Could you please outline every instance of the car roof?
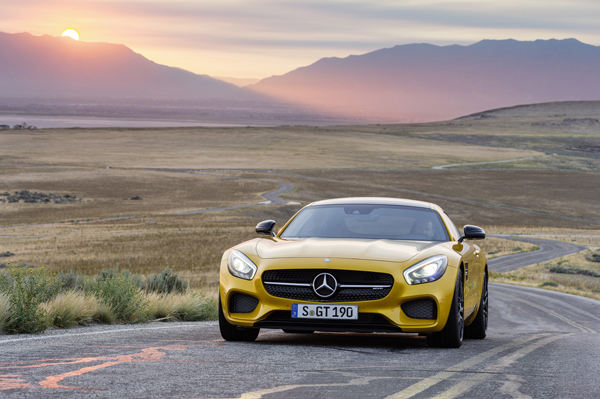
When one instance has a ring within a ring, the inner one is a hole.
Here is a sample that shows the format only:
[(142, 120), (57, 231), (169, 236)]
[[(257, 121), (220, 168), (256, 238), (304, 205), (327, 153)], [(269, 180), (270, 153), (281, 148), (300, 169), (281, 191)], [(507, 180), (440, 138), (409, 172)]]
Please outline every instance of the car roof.
[(349, 198), (343, 198), (323, 200), (311, 203), (309, 206), (322, 205), (389, 205), (419, 207), (433, 209), (439, 208), (438, 206), (432, 203), (420, 201), (396, 198), (380, 197), (351, 197)]

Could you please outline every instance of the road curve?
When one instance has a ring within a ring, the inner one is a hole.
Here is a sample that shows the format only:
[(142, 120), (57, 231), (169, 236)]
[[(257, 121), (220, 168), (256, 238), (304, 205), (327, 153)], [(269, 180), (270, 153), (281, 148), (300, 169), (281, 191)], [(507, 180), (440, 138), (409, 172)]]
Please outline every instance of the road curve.
[(589, 248), (585, 246), (559, 241), (527, 237), (508, 235), (488, 235), (491, 237), (501, 238), (516, 241), (528, 242), (539, 246), (541, 248), (537, 251), (518, 253), (488, 260), (488, 265), (491, 270), (498, 272), (506, 272), (558, 258), (580, 252)]
[(553, 156), (558, 155), (555, 153), (553, 154), (549, 154), (538, 156), (527, 157), (515, 159), (508, 159), (504, 160), (492, 161), (472, 163), (463, 163), (451, 164), (436, 166), (432, 167), (432, 169), (437, 170), (445, 169), (447, 168), (459, 166), (472, 166), (479, 165), (494, 164), (503, 163), (516, 162), (541, 158)]

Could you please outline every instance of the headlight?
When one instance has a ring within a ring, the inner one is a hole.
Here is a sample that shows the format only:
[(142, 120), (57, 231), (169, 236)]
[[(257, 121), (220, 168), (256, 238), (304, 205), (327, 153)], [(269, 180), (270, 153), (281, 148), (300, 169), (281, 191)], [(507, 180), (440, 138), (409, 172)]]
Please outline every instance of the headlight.
[(447, 257), (443, 255), (440, 255), (428, 258), (406, 269), (403, 273), (405, 279), (408, 284), (413, 285), (431, 282), (435, 281), (442, 277), (446, 270), (447, 266)]
[(251, 280), (254, 276), (257, 270), (257, 266), (245, 255), (239, 251), (233, 250), (230, 255), (228, 261), (228, 267), (231, 274), (242, 279)]

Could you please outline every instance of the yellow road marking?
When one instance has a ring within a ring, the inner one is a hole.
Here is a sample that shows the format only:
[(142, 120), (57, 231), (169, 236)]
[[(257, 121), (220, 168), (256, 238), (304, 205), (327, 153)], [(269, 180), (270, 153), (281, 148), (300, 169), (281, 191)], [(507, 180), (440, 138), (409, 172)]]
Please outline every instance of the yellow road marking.
[(298, 388), (321, 387), (330, 387), (353, 386), (365, 385), (369, 384), (371, 380), (386, 379), (399, 379), (392, 376), (388, 377), (360, 377), (353, 373), (340, 373), (343, 375), (351, 377), (356, 377), (345, 383), (321, 384), (290, 385), (280, 386), (268, 389), (244, 393), (237, 398), (227, 398), (230, 399), (260, 399), (265, 395), (283, 392)]
[(483, 369), (483, 372), (477, 374), (466, 380), (462, 381), (445, 391), (432, 398), (433, 399), (451, 399), (463, 394), (474, 386), (494, 375), (489, 373), (498, 373), (519, 359), (525, 356), (531, 352), (556, 340), (569, 336), (574, 334), (566, 334), (547, 338), (526, 346), (520, 349), (515, 352), (501, 358), (493, 364)]
[(462, 371), (486, 359), (499, 353), (532, 340), (548, 335), (546, 334), (541, 334), (532, 336), (524, 337), (515, 340), (509, 343), (492, 349), (475, 356), (467, 360), (450, 367), (447, 371), (441, 372), (431, 377), (422, 380), (395, 394), (386, 397), (386, 399), (405, 399), (416, 395), (444, 380), (448, 379), (458, 372)]

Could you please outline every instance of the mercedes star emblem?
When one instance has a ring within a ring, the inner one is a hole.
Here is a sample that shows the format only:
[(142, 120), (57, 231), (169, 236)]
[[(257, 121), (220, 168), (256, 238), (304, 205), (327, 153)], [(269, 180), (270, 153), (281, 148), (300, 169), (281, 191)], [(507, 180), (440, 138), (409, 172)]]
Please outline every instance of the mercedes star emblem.
[(331, 297), (335, 292), (337, 288), (337, 282), (333, 275), (326, 273), (321, 273), (314, 278), (313, 283), (313, 289), (316, 294), (320, 297), (325, 298)]

